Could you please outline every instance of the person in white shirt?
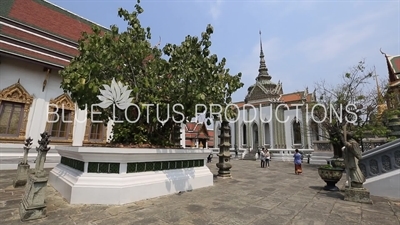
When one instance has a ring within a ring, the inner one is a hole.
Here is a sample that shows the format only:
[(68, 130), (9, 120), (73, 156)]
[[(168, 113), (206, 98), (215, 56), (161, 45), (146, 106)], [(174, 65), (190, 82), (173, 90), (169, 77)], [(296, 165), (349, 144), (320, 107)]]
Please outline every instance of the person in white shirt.
[(260, 151), (261, 166), (261, 168), (265, 168), (266, 161), (266, 157), (265, 152), (263, 147), (262, 151)]
[(268, 148), (265, 152), (265, 162), (266, 160), (265, 164), (268, 168), (270, 164), (270, 151), (269, 153)]

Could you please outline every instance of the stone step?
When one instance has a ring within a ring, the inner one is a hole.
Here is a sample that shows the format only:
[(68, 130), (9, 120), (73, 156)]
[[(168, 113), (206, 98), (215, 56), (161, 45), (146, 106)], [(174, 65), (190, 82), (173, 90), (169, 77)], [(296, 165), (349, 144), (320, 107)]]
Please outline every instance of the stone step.
[(374, 177), (368, 178), (364, 184), (364, 187), (368, 189), (372, 195), (391, 198), (400, 199), (400, 187), (399, 189), (400, 181), (400, 169), (398, 169), (393, 171), (385, 173), (379, 175)]
[(313, 152), (311, 157), (310, 160), (310, 164), (317, 165), (323, 165), (327, 164), (327, 160), (333, 157), (333, 152)]
[(256, 155), (254, 154), (246, 154), (243, 159), (244, 160), (254, 160), (255, 162), (256, 158), (255, 159)]
[(252, 150), (244, 156), (242, 160), (254, 160), (255, 162), (256, 158), (256, 155), (258, 151), (258, 149), (254, 149)]

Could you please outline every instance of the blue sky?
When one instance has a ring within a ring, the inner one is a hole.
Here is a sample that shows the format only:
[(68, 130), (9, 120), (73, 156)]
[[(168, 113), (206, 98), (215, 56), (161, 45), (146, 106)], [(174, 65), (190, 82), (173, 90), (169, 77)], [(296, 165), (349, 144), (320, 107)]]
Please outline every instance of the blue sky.
[[(154, 45), (161, 35), (163, 47), (166, 43), (181, 43), (186, 35), (194, 35), (199, 36), (205, 29), (208, 24), (212, 24), (215, 32), (212, 38), (212, 52), (227, 59), (227, 67), (233, 73), (243, 72), (242, 82), (246, 85), (234, 94), (233, 101), (243, 101), (248, 87), (253, 84), (258, 73), (259, 57), (259, 30), (262, 30), (262, 40), (267, 66), (274, 82), (283, 81), (283, 89), (285, 93), (303, 90), (307, 87), (312, 91), (317, 81), (324, 80), (332, 84), (339, 83), (341, 74), (364, 58), (368, 66), (375, 66), (381, 80), (387, 78), (387, 69), (385, 59), (379, 50), (380, 48), (389, 55), (400, 55), (400, 0), (380, 1), (355, 0), (351, 1), (290, 1), (286, 0), (276, 1), (236, 1), (232, 0), (221, 1), (185, 0), (175, 1), (169, 0), (161, 1), (143, 0), (141, 4), (145, 11), (140, 18), (143, 26), (151, 26)], [(116, 14), (119, 7), (129, 10), (133, 10), (136, 1), (130, 0), (121, 1), (115, 0), (49, 0), (53, 3), (86, 18), (106, 27), (115, 24), (122, 28), (127, 26)]]

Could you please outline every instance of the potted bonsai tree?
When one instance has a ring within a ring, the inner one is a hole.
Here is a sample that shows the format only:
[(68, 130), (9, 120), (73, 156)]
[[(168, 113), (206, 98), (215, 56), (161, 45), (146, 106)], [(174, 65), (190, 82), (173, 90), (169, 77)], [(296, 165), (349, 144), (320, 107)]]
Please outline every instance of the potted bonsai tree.
[(338, 191), (339, 189), (336, 185), (336, 183), (338, 183), (342, 177), (343, 173), (343, 169), (339, 167), (333, 167), (332, 165), (328, 164), (318, 168), (318, 173), (322, 180), (323, 179), (326, 183), (326, 187), (325, 185), (324, 190), (333, 191)]

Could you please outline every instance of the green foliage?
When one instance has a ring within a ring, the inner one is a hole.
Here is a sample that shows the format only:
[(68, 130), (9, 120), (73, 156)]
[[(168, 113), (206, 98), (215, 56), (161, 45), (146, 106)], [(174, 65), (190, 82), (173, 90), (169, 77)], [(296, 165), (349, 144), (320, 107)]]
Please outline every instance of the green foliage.
[[(195, 116), (195, 104), (203, 104), (208, 106), (212, 104), (218, 104), (225, 108), (232, 101), (231, 96), (233, 92), (242, 87), (241, 73), (232, 76), (225, 67), (226, 59), (219, 61), (217, 56), (210, 51), (211, 42), (212, 26), (208, 25), (200, 38), (188, 35), (180, 45), (167, 44), (161, 49), (151, 45), (151, 28), (143, 27), (138, 17), (144, 12), (138, 3), (132, 13), (120, 8), (118, 14), (128, 25), (126, 31), (120, 32), (118, 27), (114, 25), (108, 30), (103, 30), (94, 25), (92, 33), (84, 33), (79, 43), (80, 54), (71, 61), (70, 65), (60, 72), (63, 79), (61, 86), (65, 91), (70, 93), (72, 99), (77, 102), (80, 109), (86, 109), (101, 112), (101, 119), (106, 122), (110, 119), (122, 120), (121, 124), (116, 122), (113, 127), (113, 143), (134, 144), (148, 144), (160, 146), (173, 146), (173, 117), (177, 120), (184, 119), (178, 114), (172, 114), (172, 105), (179, 103), (183, 105), (184, 111), (180, 108), (175, 108), (183, 113), (185, 120)], [(132, 103), (138, 105), (141, 110), (131, 107), (124, 111), (110, 107), (105, 109), (97, 107), (91, 108), (90, 106), (100, 103), (98, 96), (104, 84), (110, 85), (113, 78), (132, 90), (129, 97), (133, 99)], [(133, 120), (139, 118), (136, 123), (126, 122), (125, 113)], [(158, 115), (156, 107), (151, 107), (147, 110), (145, 104), (151, 104), (158, 105)], [(234, 113), (229, 107), (228, 111), (233, 118)], [(162, 124), (157, 120), (166, 120)], [(111, 118), (115, 113), (118, 118)]]
[[(313, 111), (315, 117), (323, 121), (325, 111), (328, 112), (328, 117), (320, 126), (330, 134), (326, 137), (330, 140), (333, 145), (335, 152), (335, 156), (341, 156), (341, 147), (344, 145), (343, 128), (345, 124), (348, 131), (352, 131), (357, 141), (367, 136), (386, 136), (388, 132), (387, 128), (382, 122), (377, 112), (379, 101), (378, 93), (374, 90), (372, 91), (364, 86), (370, 84), (373, 78), (374, 70), (366, 71), (365, 62), (361, 61), (342, 76), (342, 82), (335, 86), (331, 86), (321, 82), (316, 85), (316, 91), (319, 96), (317, 103), (323, 106)], [(338, 116), (331, 112), (337, 112)]]
[[(220, 104), (223, 108), (221, 109), (225, 111), (225, 107), (232, 102), (231, 96), (233, 92), (242, 87), (243, 83), (240, 82), (241, 78), (241, 73), (233, 76), (229, 75), (229, 69), (225, 69), (226, 61), (224, 57), (219, 63), (217, 55), (210, 53), (211, 42), (210, 39), (213, 32), (213, 27), (208, 25), (205, 32), (201, 33), (201, 38), (190, 36), (186, 36), (185, 40), (179, 45), (168, 44), (163, 48), (163, 52), (169, 57), (168, 66), (168, 73), (173, 75), (169, 80), (169, 87), (172, 91), (171, 98), (178, 102), (183, 104), (186, 116), (195, 116), (196, 104), (202, 104), (206, 105), (208, 109), (208, 114), (210, 111), (209, 104)], [(233, 113), (232, 108), (228, 108), (229, 113)], [(216, 106), (213, 111), (220, 111)]]
[(325, 169), (334, 169), (334, 167), (332, 165), (328, 164), (321, 166), (318, 168)]

